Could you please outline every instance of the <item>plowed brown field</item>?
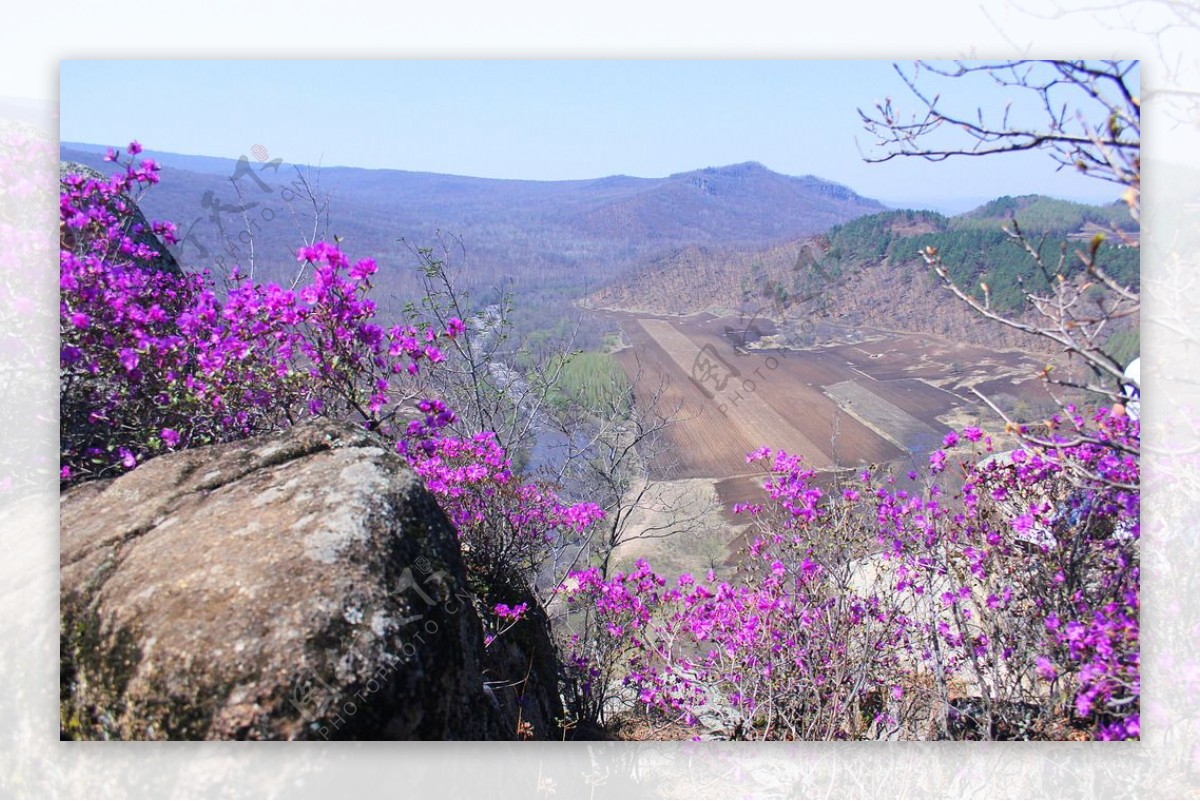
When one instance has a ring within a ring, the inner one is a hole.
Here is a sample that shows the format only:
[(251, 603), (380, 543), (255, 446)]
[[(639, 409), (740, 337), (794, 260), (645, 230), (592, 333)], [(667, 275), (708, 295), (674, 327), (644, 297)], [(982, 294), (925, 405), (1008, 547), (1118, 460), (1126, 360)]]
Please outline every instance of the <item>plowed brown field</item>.
[(827, 345), (804, 350), (743, 348), (734, 320), (714, 317), (666, 318), (612, 312), (619, 319), (629, 346), (615, 354), (632, 378), (641, 367), (638, 395), (643, 398), (665, 383), (663, 403), (681, 407), (681, 420), (668, 431), (673, 447), (667, 458), (652, 466), (653, 477), (660, 479), (709, 478), (724, 482), (722, 496), (739, 497), (762, 474), (744, 461), (747, 454), (763, 445), (802, 454), (807, 465), (821, 471), (923, 457), (955, 422), (989, 412), (969, 390), (970, 385), (1008, 386), (1022, 395), (1037, 387), (1016, 381), (1036, 373), (1037, 363), (1021, 354), (990, 351), (921, 335), (885, 335), (864, 343)]
[[(622, 547), (618, 559), (624, 564), (642, 556), (681, 572), (707, 570), (721, 550), (703, 545), (708, 539), (724, 540), (729, 561), (743, 545), (740, 525), (747, 521), (728, 512), (735, 502), (762, 502), (763, 466), (746, 462), (746, 455), (762, 446), (803, 454), (806, 465), (819, 471), (814, 482), (828, 489), (838, 473), (864, 465), (890, 463), (897, 467), (901, 484), (908, 469), (928, 463), (928, 454), (950, 428), (983, 421), (994, 431), (1002, 427), (970, 388), (1034, 400), (1044, 391), (1028, 378), (1036, 374), (1042, 362), (1013, 352), (995, 352), (927, 336), (855, 331), (845, 338), (803, 350), (743, 348), (745, 326), (728, 317), (669, 318), (619, 312), (606, 312), (618, 320), (628, 346), (614, 353), (635, 384), (639, 404), (659, 393), (662, 409), (680, 408), (678, 421), (667, 430), (671, 448), (650, 466), (650, 477), (694, 498), (697, 508), (715, 498), (719, 507), (700, 525), (668, 539), (636, 540)], [(764, 335), (775, 334), (773, 325), (760, 323)]]

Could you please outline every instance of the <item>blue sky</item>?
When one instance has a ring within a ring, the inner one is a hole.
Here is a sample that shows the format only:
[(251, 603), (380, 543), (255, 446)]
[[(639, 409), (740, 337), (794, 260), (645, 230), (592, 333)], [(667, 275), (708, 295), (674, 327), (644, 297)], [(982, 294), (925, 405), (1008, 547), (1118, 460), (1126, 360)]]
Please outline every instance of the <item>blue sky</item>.
[[(936, 203), (1035, 192), (1106, 203), (1116, 197), (1111, 186), (1061, 171), (1043, 154), (953, 160), (936, 165), (905, 158), (882, 164), (863, 163), (874, 142), (861, 126), (857, 110), (889, 96), (905, 111), (917, 107), (888, 61), (63, 61), (60, 74), (61, 140), (116, 145), (137, 137), (147, 149), (236, 158), (258, 143), (288, 162), (426, 171), (486, 177), (555, 180), (622, 174), (649, 177), (752, 160), (784, 174), (821, 176), (881, 200)], [(975, 84), (963, 102), (998, 109), (1014, 96), (992, 87)]]

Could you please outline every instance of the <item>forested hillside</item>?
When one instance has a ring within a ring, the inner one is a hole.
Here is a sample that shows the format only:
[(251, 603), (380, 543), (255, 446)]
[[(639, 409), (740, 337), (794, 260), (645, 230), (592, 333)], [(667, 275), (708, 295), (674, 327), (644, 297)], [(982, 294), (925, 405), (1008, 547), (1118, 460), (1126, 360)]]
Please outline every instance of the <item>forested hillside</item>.
[[(1097, 233), (1108, 231), (1098, 245), (1097, 258), (1115, 279), (1136, 289), (1140, 286), (1138, 229), (1124, 205), (1101, 207), (1037, 196), (1001, 197), (971, 212), (951, 218), (929, 211), (897, 210), (866, 216), (832, 227), (827, 234), (804, 238), (751, 253), (688, 248), (647, 263), (591, 295), (587, 303), (601, 308), (632, 309), (654, 313), (686, 314), (706, 310), (754, 310), (757, 314), (800, 322), (824, 320), (849, 325), (935, 333), (988, 344), (1044, 349), (1046, 343), (990, 324), (952, 298), (919, 254), (930, 245), (937, 249), (958, 285), (982, 298), (982, 285), (986, 283), (991, 307), (1003, 313), (1025, 313), (1021, 289), (1047, 287), (1061, 258), (1077, 259), (1076, 250), (1089, 250)], [(1032, 248), (1041, 254), (1045, 273), (1026, 249), (1002, 230), (1014, 220)]]
[[(472, 267), (464, 277), (470, 284), (476, 274), (540, 287), (560, 285), (565, 274), (579, 287), (604, 280), (633, 263), (689, 244), (725, 248), (754, 248), (818, 232), (861, 215), (882, 211), (883, 205), (821, 178), (780, 175), (757, 163), (708, 168), (657, 178), (610, 176), (592, 180), (538, 181), (499, 180), (393, 170), (301, 167), (284, 162), (203, 158), (145, 151), (162, 165), (162, 186), (146, 198), (147, 214), (179, 224), (182, 242), (175, 249), (183, 267), (191, 269), (210, 266), (214, 259), (248, 266), (251, 256), (265, 276), (292, 270), (297, 235), (312, 236), (314, 208), (307, 192), (315, 193), (318, 207), (317, 233), (334, 235), (381, 262), (381, 281), (399, 280), (388, 272), (412, 261), (400, 239), (426, 246), (447, 235), (458, 238)], [(104, 147), (65, 143), (61, 158), (104, 170)]]
[[(1075, 248), (1087, 248), (1093, 235), (1111, 231), (1101, 246), (1101, 257), (1108, 272), (1122, 284), (1139, 287), (1139, 249), (1128, 246), (1137, 243), (1137, 228), (1125, 206), (1098, 207), (1035, 196), (1000, 198), (966, 214), (950, 218), (931, 212), (896, 211), (862, 218), (833, 228), (829, 234), (831, 246), (825, 256), (832, 265), (919, 261), (917, 254), (931, 246), (937, 248), (956, 283), (976, 290), (983, 281), (988, 287), (992, 307), (1002, 312), (1022, 311), (1021, 282), (1030, 288), (1044, 287), (1055, 273), (1060, 256), (1074, 257)], [(1029, 252), (1003, 230), (1013, 222), (1027, 235), (1029, 245), (1039, 252), (1048, 271), (1043, 274)]]

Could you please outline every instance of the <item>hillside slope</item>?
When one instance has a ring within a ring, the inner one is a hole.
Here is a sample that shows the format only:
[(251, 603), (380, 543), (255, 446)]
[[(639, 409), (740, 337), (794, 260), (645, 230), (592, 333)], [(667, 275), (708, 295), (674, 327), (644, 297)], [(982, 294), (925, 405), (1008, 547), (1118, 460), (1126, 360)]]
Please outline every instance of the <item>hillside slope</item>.
[(1097, 207), (1034, 196), (997, 199), (971, 212), (951, 218), (933, 212), (900, 210), (865, 216), (831, 228), (827, 234), (803, 238), (748, 253), (690, 247), (644, 263), (587, 297), (587, 306), (662, 314), (690, 314), (703, 311), (749, 314), (797, 324), (827, 322), (841, 325), (938, 334), (981, 344), (1039, 349), (1046, 343), (983, 320), (950, 294), (918, 255), (927, 246), (937, 247), (957, 283), (972, 292), (986, 281), (993, 307), (1007, 314), (1023, 314), (1021, 287), (1044, 286), (1047, 279), (1020, 245), (1001, 230), (1013, 217), (1041, 251), (1044, 262), (1052, 272), (1062, 256), (1069, 260), (1101, 229), (1117, 230), (1099, 248), (1100, 259), (1117, 280), (1135, 287), (1141, 284), (1137, 227), (1122, 206)]
[[(145, 151), (162, 165), (161, 180), (142, 205), (149, 217), (174, 221), (187, 238), (175, 254), (187, 268), (209, 267), (215, 258), (247, 264), (251, 231), (258, 275), (284, 279), (294, 267), (292, 254), (303, 236), (313, 236), (312, 209), (299, 176), (303, 173), (320, 197), (329, 199), (328, 226), (318, 225), (318, 235), (338, 235), (355, 256), (371, 256), (380, 261), (380, 280), (406, 289), (394, 269), (414, 262), (405, 240), (417, 247), (435, 246), (442, 234), (460, 239), (468, 262), (466, 281), (510, 278), (519, 286), (545, 287), (596, 284), (637, 262), (673, 249), (692, 245), (736, 249), (759, 247), (823, 231), (829, 226), (883, 210), (883, 205), (821, 178), (784, 176), (755, 163), (710, 168), (658, 178), (611, 177), (569, 181), (516, 181), (399, 171), (332, 167), (316, 170), (248, 159), (240, 169), (238, 161)], [(102, 147), (64, 142), (61, 157), (105, 170)]]

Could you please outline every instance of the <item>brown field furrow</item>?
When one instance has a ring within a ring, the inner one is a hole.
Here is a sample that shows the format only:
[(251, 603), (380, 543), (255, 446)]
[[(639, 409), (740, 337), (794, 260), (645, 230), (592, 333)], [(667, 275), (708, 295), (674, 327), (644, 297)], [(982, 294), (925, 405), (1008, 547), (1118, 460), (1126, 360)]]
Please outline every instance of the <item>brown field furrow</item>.
[(669, 452), (651, 466), (652, 477), (662, 480), (705, 478), (715, 481), (721, 501), (751, 500), (760, 495), (754, 466), (746, 465), (745, 455), (763, 445), (803, 455), (808, 466), (830, 479), (833, 470), (888, 463), (907, 467), (925, 462), (920, 452), (937, 448), (948, 427), (972, 424), (991, 413), (966, 388), (974, 384), (1011, 395), (1009, 403), (1032, 401), (1041, 391), (1033, 381), (1015, 383), (1016, 376), (1037, 374), (1032, 358), (1012, 351), (996, 351), (926, 336), (890, 334), (854, 342), (832, 343), (806, 350), (758, 348), (753, 345), (759, 335), (771, 335), (777, 326), (766, 321), (710, 316), (657, 318), (642, 314), (607, 312), (619, 321), (630, 346), (615, 354), (631, 378), (637, 378), (636, 394), (643, 402), (664, 384), (663, 402), (680, 410), (680, 421), (668, 429)]
[(697, 478), (725, 475), (731, 464), (744, 464), (744, 456), (749, 450), (736, 430), (721, 418), (711, 400), (684, 375), (680, 375), (677, 366), (654, 341), (636, 326), (630, 326), (631, 347), (615, 354), (628, 376), (639, 379), (634, 393), (644, 403), (659, 390), (661, 381), (666, 383), (658, 403), (663, 411), (678, 410), (678, 422), (666, 431), (673, 448), (649, 468), (656, 479)]
[(928, 422), (935, 417), (946, 413), (963, 402), (960, 397), (946, 390), (929, 384), (919, 379), (907, 378), (891, 381), (871, 382), (870, 391), (911, 415)]
[[(829, 456), (828, 465), (858, 465), (888, 461), (902, 456), (903, 452), (865, 425), (843, 411), (834, 401), (820, 390), (823, 385), (847, 380), (855, 376), (843, 366), (840, 371), (835, 364), (814, 357), (812, 352), (776, 351), (750, 351), (748, 355), (740, 358), (754, 367), (743, 371), (755, 382), (755, 394), (772, 407), (786, 422)], [(694, 333), (691, 338), (698, 344), (719, 347), (722, 341), (709, 333)], [(740, 363), (736, 356), (733, 363)]]
[[(704, 422), (731, 427), (737, 431), (748, 452), (764, 445), (802, 454), (807, 463), (819, 469), (832, 468), (833, 462), (824, 450), (782, 416), (766, 399), (766, 393), (771, 391), (770, 365), (779, 363), (773, 356), (735, 355), (727, 345), (725, 354), (721, 353), (720, 342), (710, 337), (697, 342), (679, 331), (667, 320), (643, 319), (637, 322), (673, 361), (686, 380), (693, 383), (697, 381), (712, 394), (707, 411), (717, 411)], [(706, 372), (710, 367), (721, 375), (715, 376)], [(803, 388), (793, 387), (798, 394)]]
[(839, 404), (844, 410), (869, 426), (879, 434), (905, 450), (914, 449), (921, 446), (934, 447), (943, 433), (882, 398), (860, 382), (846, 381), (824, 387), (825, 392)]

